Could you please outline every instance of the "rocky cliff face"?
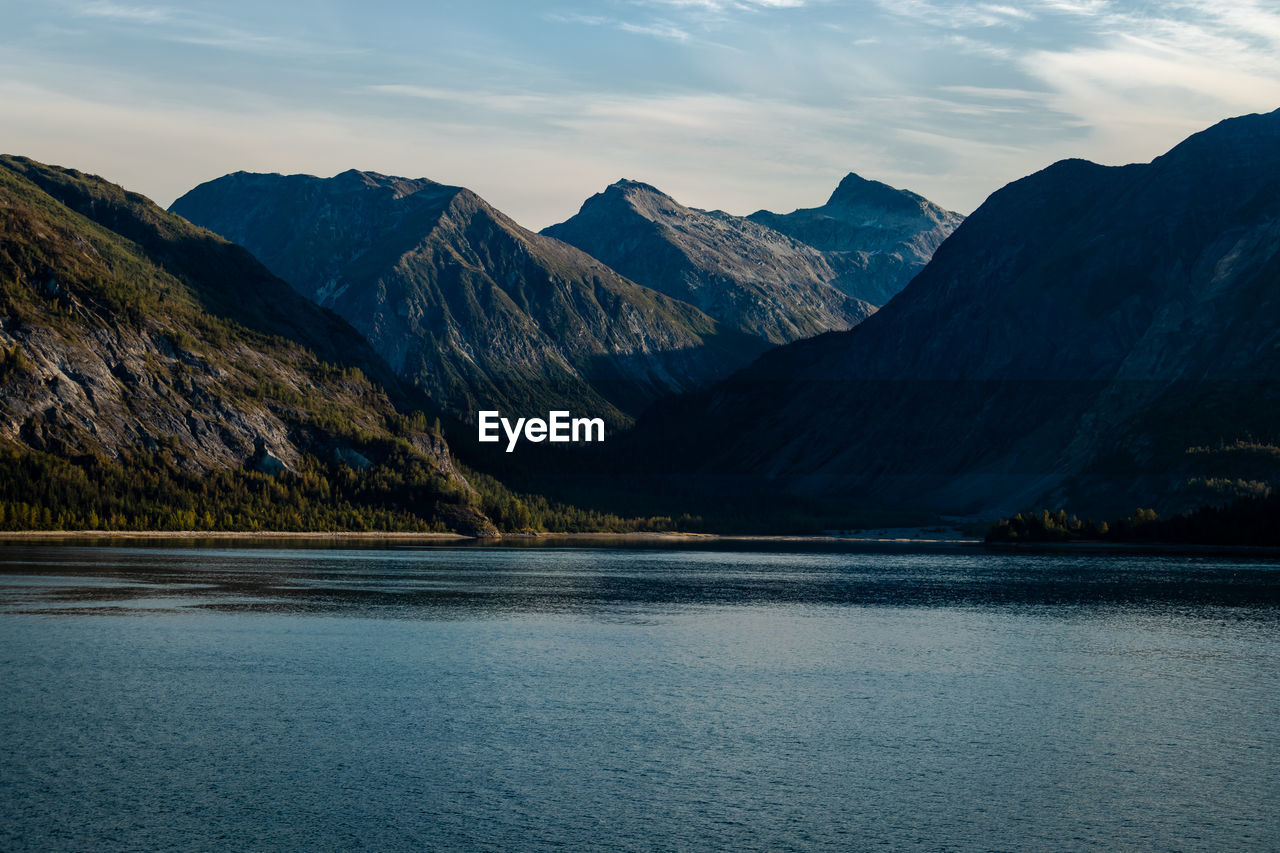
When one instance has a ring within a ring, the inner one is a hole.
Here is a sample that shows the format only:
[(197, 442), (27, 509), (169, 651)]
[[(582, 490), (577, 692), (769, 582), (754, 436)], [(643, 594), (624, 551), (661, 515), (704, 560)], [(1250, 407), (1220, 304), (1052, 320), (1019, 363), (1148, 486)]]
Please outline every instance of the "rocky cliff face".
[[(1214, 480), (1215, 450), (1258, 446), (1274, 440), (1280, 423), (1280, 121), (1280, 112), (1228, 120), (1193, 137), (1150, 164), (1108, 168), (1077, 160), (1061, 162), (998, 191), (942, 244), (929, 264), (896, 299), (855, 329), (783, 347), (696, 400), (655, 415), (647, 429), (660, 433), (660, 418), (704, 425), (686, 461), (708, 475), (726, 475), (797, 493), (958, 513), (998, 514), (1042, 502), (1102, 515), (1130, 511), (1138, 504), (1175, 508), (1203, 499), (1185, 488), (1193, 481)], [(764, 409), (777, 414), (767, 419), (747, 417)]]
[(455, 415), (471, 420), (481, 408), (514, 408), (529, 413), (553, 407), (587, 411), (622, 420), (659, 396), (700, 386), (739, 367), (764, 348), (745, 336), (723, 331), (701, 311), (633, 283), (570, 245), (523, 229), (467, 189), (352, 171), (330, 178), (235, 173), (197, 187), (174, 203), (172, 210), (243, 245), (300, 292), (350, 321), (395, 370)]
[(721, 323), (777, 345), (835, 329), (849, 329), (872, 313), (875, 306), (832, 285), (841, 276), (821, 251), (750, 219), (685, 207), (648, 184), (623, 179), (586, 201), (577, 215), (542, 232), (573, 245), (639, 283), (700, 308)]
[[(393, 401), (404, 397), (390, 371), (357, 333), (336, 316), (302, 298), (240, 248), (101, 179), (15, 157), (0, 157), (0, 444), (17, 451), (36, 451), (99, 465), (132, 466), (145, 457), (149, 464), (198, 476), (221, 470), (295, 471), (378, 466), (394, 452), (421, 465), (449, 491), (463, 497), (471, 491), (438, 435), (407, 427), (393, 436), (388, 424), (402, 420)], [(473, 527), (488, 523), (459, 507), (455, 515)]]
[(922, 269), (942, 243), (963, 220), (962, 216), (942, 208), (919, 195), (850, 173), (843, 179), (824, 206), (780, 214), (761, 209), (748, 218), (822, 251), (835, 273), (832, 283), (843, 292), (881, 306), (897, 293)]

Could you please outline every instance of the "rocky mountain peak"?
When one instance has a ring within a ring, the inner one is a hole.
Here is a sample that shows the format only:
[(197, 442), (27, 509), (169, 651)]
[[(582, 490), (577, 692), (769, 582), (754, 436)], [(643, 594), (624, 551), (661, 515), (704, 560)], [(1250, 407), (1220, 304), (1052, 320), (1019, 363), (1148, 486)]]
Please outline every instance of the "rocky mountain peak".
[(426, 190), (455, 189), (427, 178), (412, 179), (386, 175), (378, 172), (358, 170), (353, 168), (335, 175), (331, 180), (332, 188), (339, 190), (389, 189), (393, 200), (398, 200)]
[(830, 197), (827, 203), (828, 207), (850, 207), (855, 206), (882, 209), (887, 212), (910, 214), (917, 213), (931, 205), (928, 200), (910, 191), (897, 189), (881, 182), (864, 178), (851, 171), (841, 181)]
[(654, 186), (644, 182), (624, 178), (617, 181), (606, 188), (606, 192), (613, 191), (619, 191), (626, 194), (647, 193), (669, 198), (665, 193), (663, 193)]
[(629, 179), (620, 179), (586, 200), (579, 210), (578, 217), (597, 218), (610, 218), (634, 216), (638, 215), (644, 219), (655, 220), (685, 210), (674, 199), (647, 183)]

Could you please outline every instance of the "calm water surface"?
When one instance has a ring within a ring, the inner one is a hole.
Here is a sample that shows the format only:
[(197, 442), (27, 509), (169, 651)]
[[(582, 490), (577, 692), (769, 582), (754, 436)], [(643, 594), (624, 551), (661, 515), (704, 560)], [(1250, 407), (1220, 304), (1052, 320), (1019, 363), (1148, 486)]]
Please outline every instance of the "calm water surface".
[(1276, 850), (1280, 843), (1280, 564), (1265, 561), (1114, 555), (997, 555), (980, 552), (565, 548), (239, 549), (0, 547), (0, 850), (702, 850)]

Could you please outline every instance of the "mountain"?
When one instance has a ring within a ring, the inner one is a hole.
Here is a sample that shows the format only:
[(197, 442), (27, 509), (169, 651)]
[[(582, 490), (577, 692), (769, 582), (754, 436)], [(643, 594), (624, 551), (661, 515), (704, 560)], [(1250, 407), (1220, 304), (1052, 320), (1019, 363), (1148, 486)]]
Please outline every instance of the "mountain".
[(839, 290), (831, 284), (840, 276), (821, 251), (747, 218), (685, 207), (648, 184), (623, 179), (588, 199), (575, 216), (542, 232), (583, 250), (634, 281), (694, 305), (727, 326), (776, 344), (858, 324), (875, 310), (873, 305)]
[(939, 247), (929, 264), (893, 301), (855, 328), (778, 348), (716, 388), (656, 410), (636, 427), (643, 452), (718, 490), (815, 497), (848, 505), (909, 507), (954, 514), (1003, 514), (1040, 503), (1108, 518), (1139, 505), (1171, 510), (1202, 502), (1217, 492), (1257, 491), (1280, 479), (1280, 193), (1280, 117), (1280, 111), (1228, 120), (1190, 138), (1151, 163), (1111, 168), (1075, 159), (1057, 163), (994, 194)]
[(234, 173), (200, 185), (173, 203), (171, 210), (246, 247), (301, 294), (347, 318), (395, 370), (455, 416), (472, 421), (478, 409), (512, 409), (528, 414), (560, 407), (623, 421), (657, 397), (701, 386), (746, 363), (764, 348), (763, 343), (721, 328), (701, 311), (635, 284), (572, 246), (524, 229), (465, 188), (351, 170), (329, 179), (300, 175)]
[(832, 284), (846, 293), (879, 306), (897, 294), (928, 261), (946, 237), (963, 221), (963, 216), (944, 209), (917, 194), (849, 173), (823, 206), (780, 214), (761, 209), (747, 218), (821, 251), (836, 274)]
[(479, 496), (453, 462), (448, 446), (411, 407), (413, 399), (359, 334), (341, 319), (298, 295), (241, 248), (98, 177), (6, 155), (0, 163), (0, 526), (78, 526), (332, 529), (393, 526), (405, 529), (493, 530), (475, 507)]

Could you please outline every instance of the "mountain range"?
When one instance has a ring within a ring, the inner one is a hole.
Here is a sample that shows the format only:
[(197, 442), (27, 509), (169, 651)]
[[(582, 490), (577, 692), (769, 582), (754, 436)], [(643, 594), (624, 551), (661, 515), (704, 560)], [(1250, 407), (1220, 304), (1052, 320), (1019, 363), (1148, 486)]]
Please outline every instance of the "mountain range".
[(418, 386), (447, 413), (471, 421), (478, 409), (537, 411), (566, 407), (622, 423), (655, 399), (699, 387), (726, 375), (764, 350), (765, 343), (723, 327), (697, 308), (635, 284), (594, 258), (562, 242), (524, 229), (465, 188), (349, 170), (333, 178), (235, 173), (198, 186), (173, 203), (171, 210), (246, 247), (302, 294), (346, 318), (402, 378)]
[[(235, 173), (200, 185), (174, 202), (171, 210), (246, 247), (301, 293), (350, 320), (401, 377), (423, 390), (448, 414), (469, 422), (478, 408), (543, 409), (568, 407), (604, 414), (620, 426), (656, 399), (701, 388), (743, 366), (770, 346), (857, 324), (877, 307), (858, 295), (859, 286), (885, 300), (923, 266), (921, 254), (960, 219), (912, 194), (863, 181), (879, 190), (853, 203), (846, 179), (825, 209), (845, 230), (839, 250), (823, 251), (749, 218), (686, 208), (649, 185), (623, 180), (586, 202), (576, 217), (536, 234), (521, 227), (465, 188), (353, 170), (331, 178)], [(838, 218), (849, 214), (882, 219), (882, 228), (861, 227)]]
[(577, 215), (542, 232), (580, 248), (635, 281), (700, 308), (720, 322), (776, 345), (832, 330), (850, 328), (874, 312), (876, 304), (833, 286), (840, 274), (822, 251), (750, 219), (685, 207), (650, 185), (623, 179), (586, 201)]
[(827, 334), (774, 350), (730, 379), (703, 393), (654, 409), (637, 427), (644, 458), (671, 459), (680, 479), (865, 506), (899, 506), (960, 515), (993, 515), (1038, 505), (1060, 505), (1104, 516), (1148, 502), (1166, 511), (1221, 498), (1214, 489), (1261, 489), (1278, 480), (1280, 419), (1280, 111), (1228, 120), (1191, 137), (1151, 163), (1109, 168), (1077, 159), (1060, 162), (998, 190), (940, 246), (925, 269), (886, 306), (851, 331)]
[(38, 526), (112, 517), (114, 526), (370, 527), (480, 531), (544, 524), (617, 528), (622, 521), (524, 496), (456, 461), (434, 414), (464, 419), (480, 407), (533, 416), (553, 405), (612, 420), (606, 446), (561, 448), (550, 465), (526, 464), (521, 453), (469, 459), (524, 489), (632, 514), (702, 511), (716, 524), (752, 507), (763, 531), (790, 514), (852, 519), (869, 510), (989, 518), (1040, 505), (1107, 517), (1145, 504), (1165, 512), (1271, 490), (1280, 476), (1280, 111), (1225, 120), (1148, 163), (1114, 167), (1067, 159), (1000, 189), (964, 221), (917, 196), (850, 174), (821, 208), (738, 217), (684, 207), (648, 184), (620, 181), (586, 202), (577, 216), (538, 235), (520, 227), (467, 189), (352, 170), (332, 178), (235, 173), (193, 189), (168, 211), (99, 178), (14, 156), (0, 161), (0, 525)]

